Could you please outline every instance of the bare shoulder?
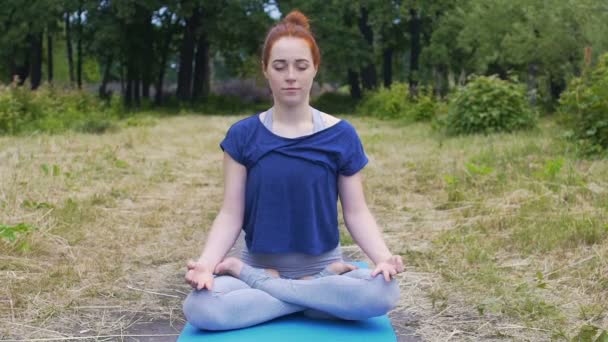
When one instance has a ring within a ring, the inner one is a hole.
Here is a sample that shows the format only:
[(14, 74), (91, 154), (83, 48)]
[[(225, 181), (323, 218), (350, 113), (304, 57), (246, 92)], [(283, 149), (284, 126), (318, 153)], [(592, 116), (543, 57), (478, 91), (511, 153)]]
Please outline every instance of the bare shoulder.
[(332, 126), (338, 123), (338, 122), (342, 120), (338, 118), (329, 114), (322, 112), (321, 112), (323, 120), (324, 121), (327, 128)]

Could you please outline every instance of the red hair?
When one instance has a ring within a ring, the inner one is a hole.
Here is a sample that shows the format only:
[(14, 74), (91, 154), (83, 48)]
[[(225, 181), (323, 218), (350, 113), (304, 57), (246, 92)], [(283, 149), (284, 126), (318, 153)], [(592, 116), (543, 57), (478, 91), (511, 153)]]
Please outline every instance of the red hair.
[(304, 14), (297, 10), (293, 10), (280, 22), (270, 29), (268, 33), (264, 44), (262, 56), (263, 66), (265, 70), (267, 68), (271, 49), (275, 42), (282, 37), (292, 37), (304, 39), (306, 41), (310, 48), (314, 66), (318, 69), (320, 62), (320, 50), (310, 30), (309, 20)]

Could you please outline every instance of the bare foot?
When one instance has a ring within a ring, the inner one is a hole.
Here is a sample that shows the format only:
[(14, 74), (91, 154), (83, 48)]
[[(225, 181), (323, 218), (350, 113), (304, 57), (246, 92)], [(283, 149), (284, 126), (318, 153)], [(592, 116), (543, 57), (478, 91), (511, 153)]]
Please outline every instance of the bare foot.
[[(223, 274), (229, 274), (233, 276), (238, 278), (241, 272), (243, 266), (243, 262), (239, 259), (235, 257), (228, 257), (218, 264), (215, 269), (215, 273), (220, 275)], [(265, 269), (267, 273), (270, 273), (273, 277), (278, 278), (280, 273), (274, 269)]]
[(274, 278), (279, 278), (279, 276), (280, 276), (278, 271), (274, 269), (265, 269), (266, 272), (271, 274)]
[(358, 269), (358, 267), (354, 265), (351, 264), (338, 261), (331, 264), (326, 267), (328, 270), (339, 275), (353, 270)]
[(215, 273), (219, 275), (225, 274), (229, 274), (233, 276), (238, 278), (240, 274), (243, 264), (241, 260), (235, 257), (228, 257), (218, 264), (215, 269)]
[[(347, 263), (341, 262), (334, 262), (326, 267), (328, 270), (338, 275), (357, 269), (358, 269), (358, 267)], [(314, 277), (312, 276), (305, 276), (297, 279), (300, 280), (307, 280), (314, 279)]]

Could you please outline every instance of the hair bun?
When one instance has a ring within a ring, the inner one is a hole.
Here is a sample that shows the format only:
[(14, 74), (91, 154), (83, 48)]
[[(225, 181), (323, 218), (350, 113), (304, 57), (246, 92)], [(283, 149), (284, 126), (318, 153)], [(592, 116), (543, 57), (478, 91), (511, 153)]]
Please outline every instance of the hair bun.
[(301, 12), (298, 10), (293, 10), (282, 20), (286, 23), (291, 23), (295, 25), (299, 25), (303, 27), (307, 30), (310, 31), (310, 27), (308, 18)]

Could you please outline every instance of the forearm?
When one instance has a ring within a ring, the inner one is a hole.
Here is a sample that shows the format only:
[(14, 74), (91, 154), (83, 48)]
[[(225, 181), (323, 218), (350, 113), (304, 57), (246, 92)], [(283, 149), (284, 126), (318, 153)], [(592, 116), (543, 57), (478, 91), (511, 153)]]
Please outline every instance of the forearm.
[(214, 221), (206, 240), (205, 246), (201, 255), (198, 261), (205, 264), (209, 269), (214, 270), (217, 264), (222, 261), (223, 258), (234, 244), (240, 232), (242, 221), (230, 213), (220, 211)]
[(369, 258), (376, 264), (387, 259), (392, 255), (385, 243), (380, 230), (374, 218), (369, 209), (366, 208), (353, 213), (345, 213), (344, 216), (346, 226), (355, 241)]

